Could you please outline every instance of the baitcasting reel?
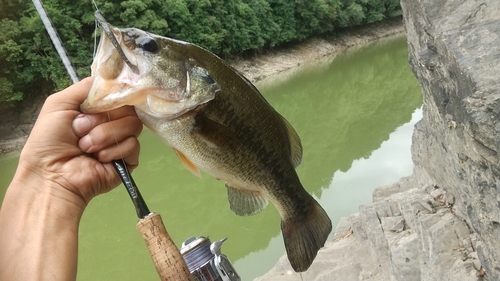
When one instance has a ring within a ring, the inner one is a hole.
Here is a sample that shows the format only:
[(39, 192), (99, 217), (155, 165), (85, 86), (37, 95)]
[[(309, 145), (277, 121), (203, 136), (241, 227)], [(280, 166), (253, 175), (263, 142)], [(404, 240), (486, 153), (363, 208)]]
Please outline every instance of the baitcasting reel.
[(227, 238), (211, 243), (208, 237), (199, 236), (201, 237), (190, 237), (183, 242), (180, 251), (187, 265), (189, 270), (195, 281), (240, 281), (240, 278), (226, 255), (222, 254), (220, 250), (222, 244)]

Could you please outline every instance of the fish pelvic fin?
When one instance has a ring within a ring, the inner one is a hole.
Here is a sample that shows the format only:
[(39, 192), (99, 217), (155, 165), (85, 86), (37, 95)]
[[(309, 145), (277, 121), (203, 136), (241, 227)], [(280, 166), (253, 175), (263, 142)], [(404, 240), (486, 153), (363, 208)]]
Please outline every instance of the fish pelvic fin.
[(323, 247), (332, 229), (331, 221), (324, 209), (313, 199), (311, 208), (309, 210), (305, 215), (297, 217), (292, 217), (281, 221), (281, 228), (288, 259), (294, 271), (299, 272), (305, 271), (309, 268), (316, 256), (319, 249)]
[(187, 169), (199, 178), (201, 178), (201, 174), (200, 171), (197, 166), (193, 163), (181, 152), (175, 149), (174, 150), (175, 152), (178, 157), (186, 169)]
[(230, 204), (230, 208), (236, 215), (243, 216), (249, 216), (254, 215), (258, 213), (264, 209), (268, 205), (268, 200), (261, 195), (260, 193), (240, 188), (234, 187), (226, 183), (226, 187), (228, 192), (228, 199)]
[(285, 127), (290, 146), (290, 158), (295, 169), (296, 168), (300, 165), (300, 164), (302, 160), (303, 150), (300, 138), (296, 131), (295, 130), (292, 126), (283, 116), (279, 115)]

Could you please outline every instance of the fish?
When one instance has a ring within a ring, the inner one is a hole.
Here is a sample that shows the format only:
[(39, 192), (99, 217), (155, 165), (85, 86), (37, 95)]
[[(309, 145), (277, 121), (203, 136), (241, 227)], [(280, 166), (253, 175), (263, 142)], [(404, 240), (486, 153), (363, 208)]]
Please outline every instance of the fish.
[(135, 28), (115, 28), (103, 19), (99, 20), (102, 33), (97, 52), (91, 67), (92, 74), (95, 78), (87, 98), (81, 105), (81, 111), (88, 114), (104, 112), (126, 105), (134, 106), (141, 122), (172, 148), (185, 167), (199, 178), (201, 170), (217, 179), (225, 181), (230, 208), (236, 215), (243, 216), (255, 215), (265, 208), (270, 200), (279, 212), (281, 219), (281, 229), (288, 259), (295, 272), (303, 272), (309, 268), (316, 256), (319, 249), (323, 247), (332, 229), (331, 221), (324, 209), (304, 188), (295, 169), (301, 163), (303, 150), (299, 136), (290, 123), (273, 108), (250, 81), (218, 56), (207, 50), (194, 44), (154, 34)]

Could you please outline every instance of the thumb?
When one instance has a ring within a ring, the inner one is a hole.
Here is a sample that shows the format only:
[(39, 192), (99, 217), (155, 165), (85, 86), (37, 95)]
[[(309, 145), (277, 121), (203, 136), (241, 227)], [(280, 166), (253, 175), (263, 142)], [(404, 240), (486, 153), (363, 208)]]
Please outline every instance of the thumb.
[(46, 101), (46, 106), (44, 106), (44, 109), (52, 111), (65, 110), (75, 110), (79, 111), (80, 105), (86, 98), (94, 81), (94, 77), (88, 77), (78, 82), (59, 92), (52, 94)]

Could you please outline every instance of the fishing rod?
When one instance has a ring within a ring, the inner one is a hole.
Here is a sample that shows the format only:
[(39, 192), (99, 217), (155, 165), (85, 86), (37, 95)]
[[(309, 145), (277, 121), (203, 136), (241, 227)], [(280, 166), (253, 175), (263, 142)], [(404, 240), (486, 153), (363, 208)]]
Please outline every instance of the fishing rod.
[[(194, 280), (179, 250), (169, 235), (159, 214), (150, 212), (139, 190), (127, 168), (123, 159), (113, 160), (113, 164), (125, 187), (135, 207), (139, 221), (136, 226), (144, 239), (161, 280)], [(40, 0), (32, 0), (53, 43), (65, 67), (73, 82), (76, 83), (80, 80), (69, 59), (58, 35), (51, 22)], [(96, 5), (96, 15), (100, 16), (102, 22), (106, 22), (98, 10)], [(108, 36), (113, 33), (105, 32)], [(116, 40), (113, 35), (114, 41)]]
[[(190, 237), (183, 242), (180, 252), (169, 235), (159, 214), (150, 212), (142, 196), (123, 159), (113, 161), (114, 166), (126, 189), (134, 205), (139, 220), (136, 226), (146, 243), (157, 272), (162, 280), (190, 280), (221, 281), (240, 281), (240, 278), (227, 256), (221, 253), (220, 249), (222, 244), (227, 238), (211, 243), (209, 237)], [(69, 59), (58, 35), (39, 0), (32, 0), (66, 68), (74, 83), (80, 81)], [(139, 68), (130, 62), (124, 53), (113, 33), (112, 27), (104, 18), (100, 12), (94, 0), (92, 0), (96, 10), (95, 14), (96, 22), (111, 42), (115, 49), (134, 73), (139, 74)]]

